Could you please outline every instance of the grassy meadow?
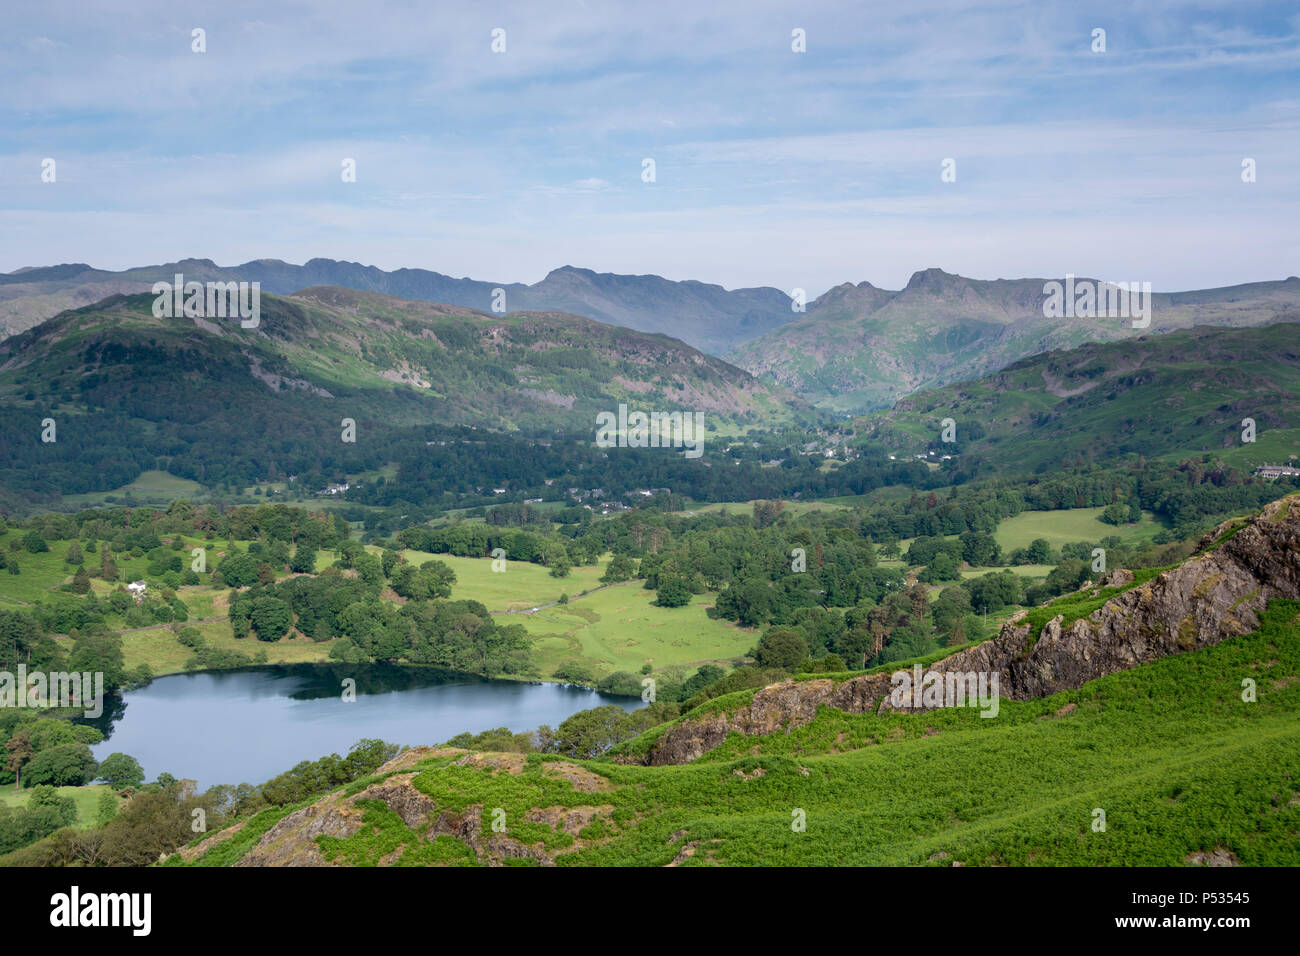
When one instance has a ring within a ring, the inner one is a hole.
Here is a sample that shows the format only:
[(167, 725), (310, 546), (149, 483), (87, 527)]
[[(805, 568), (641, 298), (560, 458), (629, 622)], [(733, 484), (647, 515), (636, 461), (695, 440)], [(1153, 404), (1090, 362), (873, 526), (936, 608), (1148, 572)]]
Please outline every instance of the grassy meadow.
[[(76, 826), (83, 829), (97, 825), (100, 795), (104, 792), (113, 792), (111, 788), (105, 784), (79, 786), (63, 786), (55, 788), (59, 795), (65, 797), (72, 797), (77, 806), (78, 816)], [(0, 788), (0, 803), (13, 807), (25, 807), (31, 794), (30, 790), (15, 790), (10, 786)], [(118, 805), (122, 803), (121, 799), (114, 797)]]
[(1110, 525), (1100, 520), (1104, 507), (1047, 511), (1026, 511), (1000, 522), (994, 534), (995, 539), (1005, 552), (1028, 547), (1033, 540), (1040, 538), (1047, 540), (1053, 548), (1058, 549), (1065, 544), (1077, 542), (1099, 542), (1102, 538), (1114, 535), (1129, 544), (1147, 544), (1162, 528), (1149, 512), (1144, 512), (1141, 522), (1134, 524)]
[(708, 618), (704, 609), (713, 603), (713, 595), (696, 595), (687, 607), (662, 609), (654, 605), (655, 592), (644, 589), (637, 580), (596, 591), (584, 597), (531, 614), (516, 616), (532, 637), (544, 673), (550, 673), (561, 661), (579, 656), (613, 670), (637, 671), (647, 662), (655, 669), (682, 664), (723, 663), (743, 655), (758, 643), (759, 631)]

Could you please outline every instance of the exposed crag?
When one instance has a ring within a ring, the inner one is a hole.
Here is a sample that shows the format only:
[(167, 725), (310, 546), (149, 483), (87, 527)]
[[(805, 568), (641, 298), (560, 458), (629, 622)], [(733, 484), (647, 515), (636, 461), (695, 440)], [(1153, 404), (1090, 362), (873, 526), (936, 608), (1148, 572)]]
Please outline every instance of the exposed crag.
[[(1270, 504), (1215, 547), (1233, 523), (1226, 523), (1204, 538), (1197, 555), (1141, 585), (1122, 591), (1090, 615), (1065, 624), (1061, 614), (1047, 622), (1036, 636), (1024, 611), (1004, 624), (997, 638), (947, 657), (930, 668), (941, 671), (998, 673), (1000, 697), (1021, 701), (1079, 687), (1089, 681), (1173, 654), (1196, 650), (1259, 628), (1259, 616), (1271, 598), (1300, 599), (1300, 497), (1291, 496)], [(891, 673), (874, 673), (843, 681), (824, 679), (782, 682), (757, 691), (749, 704), (733, 712), (686, 719), (668, 729), (649, 750), (644, 762), (653, 765), (689, 763), (721, 744), (732, 733), (760, 736), (811, 722), (822, 705), (854, 713), (930, 709), (896, 705), (890, 700)], [(1102, 587), (1126, 586), (1135, 579), (1128, 571), (1114, 571), (1103, 581), (1087, 587), (1097, 594)]]

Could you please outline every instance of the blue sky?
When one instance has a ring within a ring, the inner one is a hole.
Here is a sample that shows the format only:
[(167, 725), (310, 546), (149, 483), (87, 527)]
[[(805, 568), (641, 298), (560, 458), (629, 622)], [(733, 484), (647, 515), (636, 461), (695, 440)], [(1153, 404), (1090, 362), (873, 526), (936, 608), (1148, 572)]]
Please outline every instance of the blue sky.
[[(1300, 275), (1300, 7), (1293, 3), (848, 2), (606, 3), (578, 0), (519, 3), (185, 3), (142, 0), (125, 11), (110, 3), (31, 4), (8, 10), (0, 50), (0, 271), (76, 260), (114, 269), (197, 256), (228, 264), (266, 257), (298, 262), (321, 256), (500, 281), (535, 281), (559, 265), (818, 292), (845, 280), (898, 289), (914, 271), (933, 266), (983, 279), (1073, 274), (1152, 282), (1158, 292)], [(206, 30), (207, 53), (191, 53), (192, 28)], [(357, 183), (340, 181), (343, 158), (357, 160)], [(56, 159), (57, 182), (41, 183), (41, 160)], [(806, 30), (807, 53), (791, 52), (792, 29)], [(641, 182), (643, 158), (656, 160), (656, 183)], [(1244, 157), (1256, 160), (1257, 182), (1241, 182)], [(506, 30), (506, 52), (493, 54), (491, 30)], [(1106, 53), (1091, 51), (1093, 29), (1106, 30)], [(956, 160), (956, 182), (941, 182), (941, 162)]]

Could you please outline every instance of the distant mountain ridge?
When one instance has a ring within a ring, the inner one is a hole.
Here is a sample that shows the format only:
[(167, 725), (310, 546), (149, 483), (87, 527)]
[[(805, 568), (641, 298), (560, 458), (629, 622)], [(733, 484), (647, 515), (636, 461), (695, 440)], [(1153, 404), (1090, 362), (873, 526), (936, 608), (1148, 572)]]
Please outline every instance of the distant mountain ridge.
[[(1250, 327), (1300, 318), (1300, 278), (1184, 292), (1152, 294), (1150, 327), (1136, 330), (1130, 318), (1050, 318), (1044, 315), (1044, 285), (1052, 279), (974, 280), (932, 268), (916, 272), (902, 291), (892, 292), (864, 283), (838, 285), (811, 303), (805, 316), (732, 349), (726, 356), (734, 364), (793, 389), (811, 402), (851, 414), (890, 406), (906, 395), (995, 372), (1025, 357), (1093, 342), (1115, 341), (1199, 326)], [(1097, 280), (1078, 277), (1077, 284)]]
[(793, 312), (789, 295), (773, 286), (732, 290), (695, 280), (675, 281), (655, 275), (620, 275), (563, 265), (533, 285), (458, 278), (423, 269), (384, 269), (317, 257), (300, 266), (269, 258), (223, 268), (209, 259), (192, 259), (112, 273), (79, 263), (23, 269), (0, 277), (0, 335), (17, 333), (70, 308), (81, 308), (115, 294), (138, 294), (178, 273), (196, 281), (259, 281), (264, 292), (286, 295), (314, 286), (332, 286), (481, 310), (562, 312), (637, 331), (670, 336), (796, 392), (810, 402), (848, 415), (888, 407), (908, 394), (992, 373), (1025, 357), (1093, 342), (1115, 341), (1199, 326), (1251, 327), (1286, 320), (1300, 312), (1300, 278), (1151, 295), (1151, 327), (1135, 330), (1129, 318), (1049, 318), (1043, 312), (1045, 278), (978, 280), (931, 268), (916, 271), (902, 290), (885, 290), (867, 282), (839, 284), (810, 303), (804, 313)]
[(196, 281), (258, 281), (263, 291), (285, 296), (313, 286), (336, 286), (412, 300), (430, 301), (493, 312), (498, 290), (504, 290), (504, 310), (565, 312), (644, 332), (666, 334), (717, 356), (748, 338), (754, 338), (796, 317), (787, 294), (773, 288), (727, 290), (720, 286), (691, 280), (678, 282), (655, 275), (616, 275), (563, 265), (533, 285), (454, 278), (431, 270), (402, 268), (391, 272), (358, 263), (315, 258), (300, 266), (273, 259), (261, 259), (225, 268), (208, 259), (194, 259), (112, 272), (77, 263), (24, 269), (0, 277), (0, 333), (15, 334), (65, 310), (90, 305), (111, 295), (145, 293), (155, 281), (171, 281), (176, 272)]

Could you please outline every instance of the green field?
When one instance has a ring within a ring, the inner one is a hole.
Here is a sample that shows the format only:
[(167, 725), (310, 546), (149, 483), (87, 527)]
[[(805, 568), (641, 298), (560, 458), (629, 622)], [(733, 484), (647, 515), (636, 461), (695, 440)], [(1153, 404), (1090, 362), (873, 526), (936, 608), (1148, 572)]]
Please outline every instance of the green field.
[[(102, 785), (64, 786), (56, 788), (60, 796), (72, 797), (77, 805), (78, 817), (76, 827), (85, 828), (97, 825), (98, 807), (101, 792), (113, 792), (109, 786)], [(13, 807), (25, 807), (30, 796), (30, 790), (15, 790), (11, 787), (0, 788), (0, 802)], [(119, 805), (123, 802), (118, 798)]]
[(163, 506), (178, 498), (192, 498), (204, 488), (199, 483), (172, 475), (163, 471), (152, 470), (143, 472), (132, 482), (107, 492), (65, 495), (62, 500), (65, 505), (75, 509), (94, 507), (117, 503), (128, 497), (140, 505)]
[(963, 569), (958, 572), (963, 581), (980, 577), (986, 574), (1001, 570), (1008, 570), (1021, 577), (1037, 579), (1043, 578), (1054, 569), (1055, 565), (1017, 565), (1005, 569), (984, 567)]
[[(739, 501), (703, 504), (685, 510), (674, 512), (674, 514), (688, 515), (726, 512), (732, 515), (753, 516), (753, 504), (764, 499), (756, 499), (748, 501)], [(826, 500), (810, 501), (783, 499), (782, 513), (797, 517), (815, 511), (829, 511), (844, 510), (848, 508), (849, 504)]]
[(657, 669), (673, 665), (734, 659), (752, 648), (758, 642), (759, 632), (705, 616), (705, 607), (712, 603), (713, 595), (696, 595), (690, 605), (680, 608), (660, 608), (652, 604), (656, 594), (635, 581), (600, 590), (562, 606), (551, 607), (533, 614), (512, 615), (509, 620), (521, 622), (534, 638), (536, 650), (547, 675), (561, 661), (578, 655), (605, 665), (608, 670), (638, 671), (645, 662)]
[(1144, 512), (1142, 521), (1136, 524), (1110, 525), (1098, 519), (1104, 509), (1097, 507), (1048, 511), (1027, 511), (999, 523), (994, 535), (995, 539), (1005, 552), (1028, 547), (1033, 540), (1039, 538), (1047, 540), (1052, 547), (1058, 549), (1064, 544), (1078, 542), (1099, 542), (1102, 538), (1114, 535), (1129, 544), (1147, 543), (1162, 529), (1149, 512)]
[(491, 611), (521, 610), (556, 601), (565, 592), (573, 599), (579, 592), (601, 587), (599, 579), (608, 563), (608, 557), (602, 558), (597, 565), (574, 567), (565, 578), (552, 578), (548, 569), (540, 565), (521, 561), (508, 561), (503, 572), (493, 572), (493, 559), (461, 557), (413, 551), (403, 551), (405, 560), (418, 566), (430, 560), (440, 560), (456, 572), (456, 582), (452, 588), (452, 599), (480, 601)]

